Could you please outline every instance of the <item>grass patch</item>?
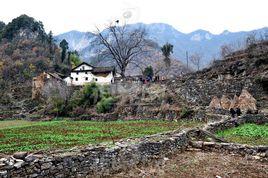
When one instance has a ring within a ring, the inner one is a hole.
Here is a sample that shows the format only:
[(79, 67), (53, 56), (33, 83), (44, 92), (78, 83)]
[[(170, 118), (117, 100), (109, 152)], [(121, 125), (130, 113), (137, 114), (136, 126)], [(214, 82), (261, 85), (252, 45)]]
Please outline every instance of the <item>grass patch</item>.
[(157, 120), (123, 121), (104, 122), (86, 121), (69, 121), (65, 120), (59, 121), (35, 122), (17, 120), (12, 121), (0, 121), (0, 152), (9, 153), (17, 151), (47, 150), (69, 148), (75, 146), (79, 146), (103, 142), (107, 142), (122, 139), (122, 138), (137, 137), (159, 133), (171, 130), (193, 127), (203, 124), (201, 122), (193, 121), (188, 121), (172, 122)]
[(228, 141), (231, 142), (235, 142), (244, 144), (255, 145), (268, 145), (268, 124), (263, 125), (251, 124), (245, 124), (235, 128), (227, 129), (229, 130), (219, 131), (216, 135), (224, 138)]
[(28, 126), (33, 125), (38, 123), (24, 120), (3, 120), (5, 121), (0, 121), (0, 129), (9, 128), (15, 127)]

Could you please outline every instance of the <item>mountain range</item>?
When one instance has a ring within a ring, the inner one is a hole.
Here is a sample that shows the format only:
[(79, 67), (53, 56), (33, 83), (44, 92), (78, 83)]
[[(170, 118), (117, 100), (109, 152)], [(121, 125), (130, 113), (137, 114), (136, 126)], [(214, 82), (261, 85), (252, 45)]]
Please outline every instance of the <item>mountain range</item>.
[[(160, 46), (161, 46), (168, 42), (174, 45), (173, 53), (172, 57), (186, 64), (186, 50), (190, 56), (194, 53), (200, 53), (202, 56), (202, 66), (204, 67), (210, 63), (213, 58), (219, 58), (220, 48), (223, 45), (227, 45), (231, 44), (237, 48), (239, 48), (245, 44), (245, 40), (249, 34), (255, 33), (257, 37), (263, 35), (268, 34), (268, 27), (263, 28), (250, 31), (231, 32), (226, 30), (219, 34), (213, 34), (208, 31), (200, 29), (189, 33), (183, 33), (179, 31), (170, 25), (162, 23), (155, 23), (151, 24), (138, 23), (128, 25), (132, 28), (142, 27), (145, 28), (148, 34), (148, 38), (156, 42)], [(55, 36), (56, 41), (59, 43), (62, 39), (66, 39), (68, 41), (70, 50), (74, 50), (78, 51), (82, 59), (89, 62), (97, 55), (94, 52), (94, 47), (90, 44), (94, 39), (94, 33), (90, 32), (70, 31), (65, 33)]]

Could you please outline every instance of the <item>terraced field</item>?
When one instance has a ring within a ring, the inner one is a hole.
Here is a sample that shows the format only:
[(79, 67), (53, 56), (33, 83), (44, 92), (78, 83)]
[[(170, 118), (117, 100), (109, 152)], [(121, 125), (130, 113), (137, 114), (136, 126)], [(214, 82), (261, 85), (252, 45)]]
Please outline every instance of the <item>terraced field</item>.
[(218, 132), (217, 135), (224, 138), (225, 139), (230, 142), (234, 142), (239, 143), (253, 145), (268, 145), (268, 124), (263, 125), (251, 124), (244, 124), (244, 125), (226, 130)]
[(102, 122), (86, 121), (70, 121), (64, 120), (60, 121), (32, 122), (17, 120), (13, 121), (0, 121), (0, 153), (11, 153), (17, 151), (47, 150), (68, 148), (76, 146), (81, 146), (89, 144), (94, 144), (104, 142), (112, 142), (123, 138), (136, 137), (140, 137), (172, 130), (193, 127), (203, 124), (195, 121), (185, 121), (175, 122), (155, 120), (125, 121)]

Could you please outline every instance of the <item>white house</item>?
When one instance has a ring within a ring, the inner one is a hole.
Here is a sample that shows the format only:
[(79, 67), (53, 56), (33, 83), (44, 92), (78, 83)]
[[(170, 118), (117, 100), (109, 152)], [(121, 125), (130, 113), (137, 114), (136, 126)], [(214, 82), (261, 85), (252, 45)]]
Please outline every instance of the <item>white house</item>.
[(113, 67), (95, 67), (85, 62), (84, 62), (72, 69), (72, 70), (69, 77), (64, 78), (64, 80), (70, 87), (71, 85), (80, 86), (87, 84), (85, 83), (95, 82), (99, 84), (110, 84), (114, 82), (115, 72), (115, 68)]

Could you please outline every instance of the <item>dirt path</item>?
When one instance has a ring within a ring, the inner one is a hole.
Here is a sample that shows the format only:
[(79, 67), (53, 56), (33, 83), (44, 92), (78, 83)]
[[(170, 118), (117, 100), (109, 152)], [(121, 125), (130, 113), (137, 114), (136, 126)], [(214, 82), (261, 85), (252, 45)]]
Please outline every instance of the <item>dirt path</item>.
[(196, 151), (188, 151), (171, 158), (165, 158), (161, 164), (149, 167), (135, 168), (128, 172), (124, 172), (113, 176), (114, 177), (119, 177), (123, 178), (127, 177), (164, 178), (217, 178), (268, 178), (268, 162), (261, 162), (248, 157), (242, 157), (237, 155), (208, 152)]

